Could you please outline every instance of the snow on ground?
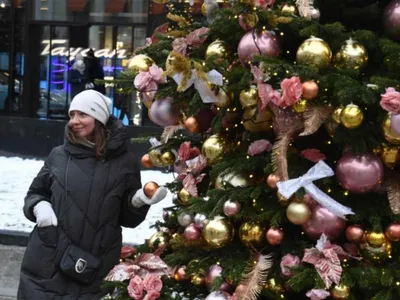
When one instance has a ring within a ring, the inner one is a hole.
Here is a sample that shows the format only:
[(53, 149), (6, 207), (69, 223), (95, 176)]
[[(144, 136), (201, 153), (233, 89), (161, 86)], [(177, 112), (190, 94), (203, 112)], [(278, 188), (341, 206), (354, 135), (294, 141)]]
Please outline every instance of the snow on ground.
[[(0, 157), (0, 230), (7, 230), (29, 232), (33, 229), (34, 223), (26, 219), (22, 211), (25, 195), (33, 179), (43, 165), (43, 160), (24, 159), (16, 157)], [(154, 224), (157, 220), (162, 220), (162, 208), (167, 207), (172, 205), (172, 197), (169, 192), (166, 199), (151, 207), (145, 221), (134, 229), (127, 228), (123, 228), (123, 241), (126, 243), (132, 243), (136, 244), (143, 243), (145, 239), (150, 237), (156, 230), (149, 227)], [(141, 177), (143, 186), (147, 181), (155, 181), (160, 185), (173, 181), (173, 175), (163, 173), (159, 171), (148, 171), (141, 171)]]

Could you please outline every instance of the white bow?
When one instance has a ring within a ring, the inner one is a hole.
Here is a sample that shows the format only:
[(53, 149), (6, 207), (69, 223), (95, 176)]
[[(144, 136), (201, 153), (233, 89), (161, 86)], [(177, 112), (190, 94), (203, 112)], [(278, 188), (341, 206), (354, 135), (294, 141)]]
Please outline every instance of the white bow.
[[(213, 91), (209, 88), (209, 83), (220, 86), (224, 85), (223, 84), (223, 76), (217, 70), (212, 70), (206, 74), (208, 82), (198, 77), (197, 71), (192, 69), (192, 75), (187, 81), (186, 86), (181, 89), (183, 91), (187, 90), (191, 86), (194, 84), (195, 89), (198, 90), (199, 94), (201, 98), (204, 103), (214, 103), (219, 101), (219, 100)], [(180, 86), (182, 81), (183, 77), (182, 73), (177, 73), (172, 76), (175, 82)]]
[(322, 206), (326, 208), (334, 214), (339, 217), (345, 219), (345, 215), (354, 214), (354, 212), (348, 207), (342, 205), (335, 200), (330, 197), (314, 185), (313, 181), (324, 178), (329, 177), (334, 175), (333, 170), (325, 163), (321, 160), (314, 166), (304, 175), (298, 178), (285, 181), (277, 182), (279, 193), (288, 199), (298, 190), (303, 187), (308, 194), (316, 201)]

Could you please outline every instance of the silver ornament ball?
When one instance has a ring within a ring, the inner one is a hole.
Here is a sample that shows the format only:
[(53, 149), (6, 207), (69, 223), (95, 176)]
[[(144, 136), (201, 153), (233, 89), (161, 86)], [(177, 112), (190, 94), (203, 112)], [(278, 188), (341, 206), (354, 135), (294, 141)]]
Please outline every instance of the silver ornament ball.
[(199, 213), (197, 213), (193, 219), (195, 226), (201, 229), (208, 223), (207, 216), (203, 214)]
[(184, 213), (179, 215), (178, 214), (177, 220), (178, 218), (178, 222), (181, 226), (185, 227), (189, 225), (191, 222), (192, 224), (192, 216), (189, 214)]

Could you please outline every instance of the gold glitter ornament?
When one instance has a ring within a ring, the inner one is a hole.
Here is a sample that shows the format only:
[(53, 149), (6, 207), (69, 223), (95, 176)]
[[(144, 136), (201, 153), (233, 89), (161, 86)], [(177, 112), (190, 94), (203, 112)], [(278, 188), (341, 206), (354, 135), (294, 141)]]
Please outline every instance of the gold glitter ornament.
[(245, 222), (246, 223), (242, 223), (239, 229), (239, 237), (242, 243), (246, 245), (247, 246), (260, 246), (265, 240), (265, 231), (263, 227), (259, 223)]
[(331, 62), (332, 56), (332, 52), (329, 46), (326, 42), (319, 38), (311, 37), (303, 42), (298, 49), (296, 55), (296, 60), (298, 64), (309, 65), (318, 68), (325, 68), (329, 66)]
[(389, 168), (393, 168), (399, 165), (400, 159), (399, 147), (397, 146), (383, 146), (381, 150), (378, 155), (379, 155), (383, 163)]
[(300, 99), (300, 100), (296, 102), (293, 106), (293, 110), (297, 113), (304, 113), (306, 111), (307, 107), (307, 100), (303, 99)]

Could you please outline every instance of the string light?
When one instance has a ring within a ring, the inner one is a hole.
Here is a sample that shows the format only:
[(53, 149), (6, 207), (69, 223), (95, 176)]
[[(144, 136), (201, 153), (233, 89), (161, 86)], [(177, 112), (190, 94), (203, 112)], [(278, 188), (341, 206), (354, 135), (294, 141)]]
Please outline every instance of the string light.
[(348, 196), (349, 192), (348, 194), (348, 191), (345, 191), (344, 194), (344, 196)]

